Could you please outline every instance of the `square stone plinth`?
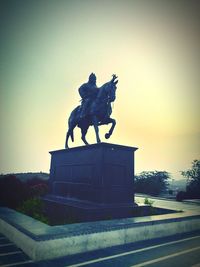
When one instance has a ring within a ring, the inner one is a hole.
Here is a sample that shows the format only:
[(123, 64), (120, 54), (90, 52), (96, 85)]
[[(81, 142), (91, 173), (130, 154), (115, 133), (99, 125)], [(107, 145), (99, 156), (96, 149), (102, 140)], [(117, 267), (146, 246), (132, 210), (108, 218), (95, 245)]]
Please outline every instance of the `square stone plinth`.
[(125, 210), (128, 207), (134, 207), (134, 153), (138, 148), (106, 143), (100, 143), (87, 146), (82, 146), (73, 148), (54, 151), (50, 152), (51, 156), (50, 181), (50, 195), (45, 197), (46, 202), (48, 198), (50, 202), (58, 207), (58, 204), (74, 206), (74, 207), (88, 210), (103, 209), (116, 210), (120, 207)]

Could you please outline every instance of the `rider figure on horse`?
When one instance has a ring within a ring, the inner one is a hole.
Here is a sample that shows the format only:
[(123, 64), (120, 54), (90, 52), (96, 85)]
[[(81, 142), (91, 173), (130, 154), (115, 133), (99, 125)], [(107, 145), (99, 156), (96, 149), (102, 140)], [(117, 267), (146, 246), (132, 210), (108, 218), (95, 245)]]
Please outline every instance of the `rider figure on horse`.
[(83, 84), (78, 90), (80, 95), (82, 99), (81, 111), (80, 115), (80, 119), (85, 117), (87, 114), (89, 110), (89, 108), (91, 104), (96, 97), (98, 92), (98, 89), (96, 85), (96, 75), (93, 73), (91, 73), (89, 77), (89, 78), (88, 82)]

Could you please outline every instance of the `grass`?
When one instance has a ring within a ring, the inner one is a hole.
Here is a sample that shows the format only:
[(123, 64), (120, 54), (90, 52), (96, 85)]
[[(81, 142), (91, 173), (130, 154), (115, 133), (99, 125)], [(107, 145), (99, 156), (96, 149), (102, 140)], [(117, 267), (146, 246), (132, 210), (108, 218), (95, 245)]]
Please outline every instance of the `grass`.
[(152, 206), (154, 202), (155, 201), (150, 200), (147, 198), (144, 199), (144, 204)]

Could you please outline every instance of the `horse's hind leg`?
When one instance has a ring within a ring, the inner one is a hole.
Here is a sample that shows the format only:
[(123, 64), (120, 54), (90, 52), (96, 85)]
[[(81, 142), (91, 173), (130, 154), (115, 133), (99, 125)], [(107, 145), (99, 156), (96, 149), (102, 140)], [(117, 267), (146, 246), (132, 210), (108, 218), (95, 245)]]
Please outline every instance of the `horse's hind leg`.
[(88, 127), (84, 128), (81, 128), (82, 138), (81, 136), (82, 141), (86, 144), (84, 145), (89, 145), (89, 144), (86, 139), (85, 137), (88, 130)]

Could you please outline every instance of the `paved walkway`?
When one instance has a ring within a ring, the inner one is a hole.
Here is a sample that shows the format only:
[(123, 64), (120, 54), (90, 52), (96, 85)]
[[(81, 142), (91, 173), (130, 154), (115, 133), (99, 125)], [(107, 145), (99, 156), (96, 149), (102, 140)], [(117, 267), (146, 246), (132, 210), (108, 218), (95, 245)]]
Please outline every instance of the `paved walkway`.
[(197, 214), (200, 214), (200, 205), (192, 203), (193, 202), (179, 202), (162, 198), (149, 196), (148, 195), (144, 196), (138, 195), (136, 193), (135, 199), (136, 203), (140, 204), (144, 204), (145, 197), (146, 198), (147, 198), (153, 202), (153, 206), (169, 209), (175, 210), (186, 211)]

